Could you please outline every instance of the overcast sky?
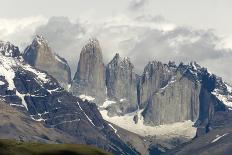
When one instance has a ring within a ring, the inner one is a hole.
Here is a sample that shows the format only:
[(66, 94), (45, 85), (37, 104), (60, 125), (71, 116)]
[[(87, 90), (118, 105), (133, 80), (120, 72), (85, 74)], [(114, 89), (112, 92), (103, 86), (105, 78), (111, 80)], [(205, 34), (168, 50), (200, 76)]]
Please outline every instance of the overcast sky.
[(124, 56), (130, 57), (135, 66), (137, 71), (141, 72), (148, 61), (155, 60), (166, 62), (170, 60), (189, 62), (194, 60), (203, 66), (208, 67), (210, 71), (215, 73), (221, 76), (229, 82), (231, 82), (232, 71), (228, 69), (232, 64), (232, 21), (230, 17), (232, 14), (232, 0), (38, 0), (0, 0), (1, 4), (0, 15), (0, 40), (10, 41), (17, 45), (22, 49), (31, 42), (32, 37), (36, 34), (41, 34), (45, 36), (53, 50), (68, 60), (73, 71), (75, 71), (80, 52), (82, 47), (90, 37), (97, 37), (102, 47), (105, 61), (106, 64), (113, 56), (117, 52)]

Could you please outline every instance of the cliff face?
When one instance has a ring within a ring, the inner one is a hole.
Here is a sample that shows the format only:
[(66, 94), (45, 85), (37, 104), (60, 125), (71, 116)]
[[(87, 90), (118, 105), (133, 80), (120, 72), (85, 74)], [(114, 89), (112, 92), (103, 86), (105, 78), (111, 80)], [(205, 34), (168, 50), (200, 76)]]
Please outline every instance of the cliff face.
[(148, 100), (148, 104), (143, 112), (144, 116), (145, 123), (152, 125), (157, 125), (166, 124), (185, 121), (188, 120), (196, 121), (198, 119), (199, 113), (199, 108), (200, 104), (199, 97), (201, 88), (201, 84), (197, 82), (189, 80), (188, 78), (184, 77), (180, 74), (178, 74), (170, 80), (167, 85), (162, 88), (158, 91), (153, 94)]
[(146, 66), (142, 75), (140, 79), (139, 94), (139, 104), (141, 109), (146, 107), (145, 106), (148, 104), (148, 100), (152, 94), (156, 92), (161, 88), (168, 84), (168, 81), (170, 81), (174, 73), (173, 72), (176, 66), (174, 64), (173, 67), (170, 63), (170, 66), (167, 65), (160, 62), (154, 61), (153, 62), (149, 62)]
[(117, 102), (110, 107), (112, 108), (108, 107), (108, 111), (110, 109), (112, 115), (112, 112), (120, 114), (124, 114), (127, 113), (132, 112), (138, 109), (137, 92), (137, 86), (136, 75), (134, 71), (134, 65), (130, 62), (129, 58), (125, 58), (123, 59), (118, 55), (120, 54), (116, 54), (112, 61), (107, 65), (106, 70), (106, 79), (107, 95), (109, 99), (114, 101)]
[[(133, 65), (128, 58), (121, 58), (118, 53), (114, 57), (104, 69), (102, 53), (99, 43), (96, 39), (91, 39), (88, 44), (84, 46), (81, 53), (77, 71), (72, 84), (72, 93), (78, 96), (83, 94), (87, 100), (90, 99), (97, 104), (100, 110), (107, 110), (108, 116), (123, 115), (134, 112), (142, 111), (143, 123), (151, 126), (185, 121), (190, 120), (197, 123), (195, 124), (207, 124), (216, 111), (221, 110), (225, 110), (225, 104), (230, 104), (230, 98), (227, 97), (231, 95), (231, 93), (224, 82), (214, 75), (209, 73), (206, 69), (193, 62), (187, 65), (182, 63), (177, 66), (172, 61), (167, 64), (155, 61), (149, 62), (146, 66), (142, 75), (138, 77), (135, 73)], [(136, 115), (133, 121), (138, 122)], [(228, 102), (223, 102), (224, 99)]]
[(103, 62), (103, 58), (101, 48), (99, 43), (98, 40), (94, 39), (90, 39), (89, 41), (83, 48), (80, 55), (77, 71), (74, 77), (72, 85), (71, 90), (75, 95), (81, 95), (83, 94), (87, 96), (92, 96), (97, 97), (95, 100), (96, 103), (101, 104), (104, 100), (106, 95), (105, 78), (105, 74), (104, 72), (105, 70)]
[(23, 54), (23, 57), (26, 62), (35, 67), (41, 70), (43, 70), (47, 72), (51, 75), (56, 78), (61, 85), (63, 87), (67, 89), (69, 84), (71, 83), (71, 73), (70, 68), (66, 60), (58, 55), (53, 53), (46, 40), (41, 36), (36, 36), (31, 45), (28, 46), (25, 50)]
[(218, 80), (216, 76), (212, 74), (208, 73), (207, 69), (201, 67), (195, 63), (190, 63), (190, 65), (185, 65), (181, 64), (174, 70), (172, 70), (172, 76), (165, 86), (161, 87), (158, 91), (154, 92), (148, 97), (147, 101), (147, 105), (143, 113), (145, 124), (153, 125), (157, 125), (166, 124), (185, 121), (190, 120), (194, 122), (197, 122), (196, 125), (197, 126), (201, 124), (207, 125), (216, 111), (225, 111), (225, 105), (216, 97), (211, 93), (218, 87), (222, 92), (226, 93), (226, 85), (222, 81)]

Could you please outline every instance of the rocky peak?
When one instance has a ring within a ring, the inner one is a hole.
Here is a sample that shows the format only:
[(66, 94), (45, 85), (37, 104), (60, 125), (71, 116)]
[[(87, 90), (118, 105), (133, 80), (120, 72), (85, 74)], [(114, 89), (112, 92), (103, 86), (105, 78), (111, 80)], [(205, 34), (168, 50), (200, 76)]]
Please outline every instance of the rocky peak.
[(104, 74), (105, 76), (104, 69), (105, 71), (103, 60), (102, 51), (98, 40), (96, 39), (89, 39), (88, 43), (83, 47), (81, 52), (79, 60), (76, 74), (75, 74), (71, 90), (76, 95), (80, 95), (85, 94), (89, 96), (93, 96), (98, 97), (98, 99), (96, 98), (95, 102), (99, 102), (96, 100), (100, 100), (99, 101), (104, 99), (106, 94), (105, 91), (105, 81)]
[(46, 39), (41, 35), (36, 35), (32, 42), (32, 44), (34, 47), (41, 46), (41, 45), (48, 46), (48, 43)]
[(107, 108), (110, 112), (111, 115), (118, 114), (123, 114), (137, 110), (138, 106), (137, 95), (137, 83), (136, 76), (134, 72), (134, 66), (127, 57), (122, 59), (119, 55), (118, 53), (117, 53), (107, 66), (106, 69), (106, 80), (107, 94), (109, 99), (114, 101), (116, 103), (107, 107)]
[(51, 48), (49, 47), (48, 43), (44, 37), (42, 36), (36, 35), (31, 44), (25, 50), (23, 54), (24, 60), (31, 65), (41, 70), (47, 71), (48, 73), (58, 80), (61, 85), (65, 88), (68, 88), (68, 84), (70, 84), (71, 80), (71, 73), (70, 68), (67, 62), (64, 58), (62, 58), (57, 54), (53, 53)]
[(99, 41), (95, 38), (90, 38), (86, 45), (82, 48), (81, 54), (85, 54), (94, 55), (102, 58), (102, 52)]
[(116, 53), (115, 55), (109, 64), (115, 64), (115, 65), (119, 64), (122, 60), (122, 59), (119, 54), (120, 53)]
[(134, 65), (133, 65), (128, 57), (126, 57), (122, 59), (119, 54), (120, 53), (116, 53), (116, 54), (113, 59), (112, 59), (108, 65), (109, 68), (116, 67), (120, 67), (126, 69), (130, 69), (134, 68)]
[(18, 47), (16, 46), (15, 46), (9, 42), (0, 41), (0, 53), (5, 56), (10, 57), (16, 57), (20, 56), (20, 52)]

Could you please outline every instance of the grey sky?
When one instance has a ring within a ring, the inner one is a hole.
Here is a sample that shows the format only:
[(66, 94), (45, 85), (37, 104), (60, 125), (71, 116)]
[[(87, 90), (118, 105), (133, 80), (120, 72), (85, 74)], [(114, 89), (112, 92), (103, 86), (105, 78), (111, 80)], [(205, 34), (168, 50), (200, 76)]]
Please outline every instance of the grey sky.
[(108, 62), (113, 56), (115, 52), (119, 52), (123, 56), (129, 56), (140, 73), (148, 61), (156, 59), (165, 62), (169, 60), (182, 61), (186, 62), (194, 60), (207, 67), (213, 72), (224, 77), (227, 81), (231, 82), (232, 72), (228, 71), (227, 67), (232, 65), (232, 53), (230, 48), (232, 48), (232, 21), (229, 19), (232, 14), (232, 0), (39, 0), (22, 0), (18, 1), (14, 0), (0, 0), (2, 6), (0, 10), (0, 40), (8, 40), (23, 48), (28, 44), (36, 33), (43, 34), (50, 44), (54, 51), (64, 57), (68, 60), (74, 73), (80, 52), (82, 47), (91, 36), (97, 37), (102, 45), (105, 62)]
[[(42, 15), (46, 17), (57, 16), (66, 16), (72, 19), (80, 18), (78, 17), (82, 16), (103, 17), (114, 15), (121, 12), (125, 12), (128, 6), (128, 2), (133, 0), (39, 0), (22, 0), (18, 1), (14, 0), (1, 0), (1, 6), (0, 13), (0, 17), (7, 18), (11, 17), (12, 18), (31, 16)], [(177, 24), (183, 25), (188, 25), (199, 28), (211, 28), (215, 29), (222, 34), (226, 34), (230, 33), (232, 36), (232, 21), (228, 19), (232, 13), (232, 0), (150, 0), (148, 5), (146, 5), (146, 11), (156, 15), (159, 14), (163, 15), (165, 18)], [(147, 0), (134, 0), (135, 1), (149, 1)]]

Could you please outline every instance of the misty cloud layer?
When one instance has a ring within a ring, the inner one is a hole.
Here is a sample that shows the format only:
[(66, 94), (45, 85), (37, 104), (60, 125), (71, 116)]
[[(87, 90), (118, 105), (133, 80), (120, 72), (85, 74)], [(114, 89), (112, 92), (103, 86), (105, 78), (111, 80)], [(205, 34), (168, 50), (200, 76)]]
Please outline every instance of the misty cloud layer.
[(77, 22), (73, 23), (66, 17), (53, 17), (49, 19), (49, 21), (44, 25), (40, 26), (35, 30), (35, 34), (43, 35), (49, 43), (49, 44), (52, 48), (53, 52), (57, 53), (61, 56), (67, 59), (70, 63), (71, 68), (74, 70), (76, 69), (76, 65), (78, 60), (79, 54), (83, 44), (81, 44), (83, 37), (85, 34), (85, 28), (81, 24)]
[(120, 16), (96, 23), (88, 23), (77, 21), (73, 23), (68, 18), (62, 17), (54, 17), (49, 20), (48, 23), (37, 28), (35, 33), (44, 35), (49, 42), (54, 51), (64, 57), (68, 60), (72, 69), (73, 73), (75, 72), (80, 52), (83, 45), (87, 42), (89, 37), (97, 37), (101, 44), (103, 50), (103, 54), (106, 64), (110, 61), (116, 52), (123, 56), (130, 57), (135, 66), (138, 73), (142, 73), (144, 66), (149, 62), (147, 61), (158, 60), (164, 62), (172, 61), (189, 63), (191, 61), (195, 61), (204, 66), (209, 68), (209, 70), (219, 75), (224, 77), (227, 81), (231, 81), (232, 72), (228, 71), (228, 67), (232, 65), (232, 50), (223, 48), (223, 43), (222, 39), (215, 35), (212, 30), (198, 30), (187, 27), (180, 27), (168, 22), (161, 16), (144, 15), (133, 18), (129, 18), (128, 16)]
[(148, 1), (149, 0), (130, 0), (129, 3), (129, 8), (132, 10), (137, 10), (143, 8)]

